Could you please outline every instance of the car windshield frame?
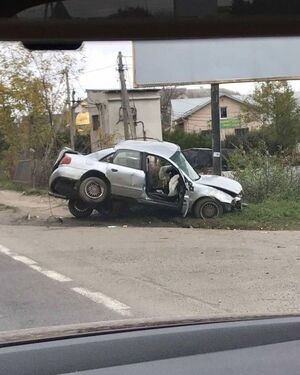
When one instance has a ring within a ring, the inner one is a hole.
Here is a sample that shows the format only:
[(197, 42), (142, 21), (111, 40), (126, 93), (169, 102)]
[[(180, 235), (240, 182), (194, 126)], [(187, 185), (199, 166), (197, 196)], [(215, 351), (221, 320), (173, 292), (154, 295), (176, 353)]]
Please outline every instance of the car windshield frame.
[(195, 181), (199, 180), (201, 176), (197, 173), (187, 160), (182, 152), (178, 150), (170, 157), (170, 159), (180, 170), (184, 172), (184, 174), (188, 177), (193, 181)]

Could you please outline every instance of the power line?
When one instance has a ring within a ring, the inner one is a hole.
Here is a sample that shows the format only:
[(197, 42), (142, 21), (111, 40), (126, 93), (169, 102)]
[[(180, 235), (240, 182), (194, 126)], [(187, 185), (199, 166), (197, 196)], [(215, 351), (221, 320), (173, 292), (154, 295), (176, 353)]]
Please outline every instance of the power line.
[(112, 68), (116, 68), (116, 66), (114, 65), (110, 65), (108, 66), (102, 67), (95, 69), (86, 71), (83, 73), (81, 74), (84, 75), (90, 73), (91, 73), (107, 69)]

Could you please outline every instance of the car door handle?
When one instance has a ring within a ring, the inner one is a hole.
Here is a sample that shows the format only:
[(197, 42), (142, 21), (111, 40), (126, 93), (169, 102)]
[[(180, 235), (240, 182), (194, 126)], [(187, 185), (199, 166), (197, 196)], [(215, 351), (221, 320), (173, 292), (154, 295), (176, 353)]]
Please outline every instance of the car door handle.
[(113, 168), (110, 170), (113, 172), (118, 172), (118, 170)]

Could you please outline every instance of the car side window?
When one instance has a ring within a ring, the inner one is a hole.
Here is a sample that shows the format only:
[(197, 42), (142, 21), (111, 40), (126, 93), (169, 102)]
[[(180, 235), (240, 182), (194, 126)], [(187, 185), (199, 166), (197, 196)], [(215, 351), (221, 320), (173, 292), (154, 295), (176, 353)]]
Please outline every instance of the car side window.
[(99, 161), (103, 162), (112, 163), (114, 158), (114, 155), (116, 154), (113, 153), (109, 155), (99, 160)]
[(117, 152), (114, 155), (112, 162), (114, 164), (123, 166), (135, 169), (141, 169), (141, 153), (137, 151), (129, 150), (121, 150)]

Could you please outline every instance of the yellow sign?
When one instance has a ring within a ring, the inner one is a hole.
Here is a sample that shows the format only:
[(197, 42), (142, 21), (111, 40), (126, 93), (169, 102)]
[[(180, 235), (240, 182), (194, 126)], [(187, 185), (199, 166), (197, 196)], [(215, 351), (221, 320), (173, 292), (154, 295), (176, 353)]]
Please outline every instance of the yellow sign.
[(90, 119), (89, 112), (80, 112), (76, 117), (75, 126), (76, 124), (76, 131), (81, 134), (89, 134), (89, 133), (91, 129)]

